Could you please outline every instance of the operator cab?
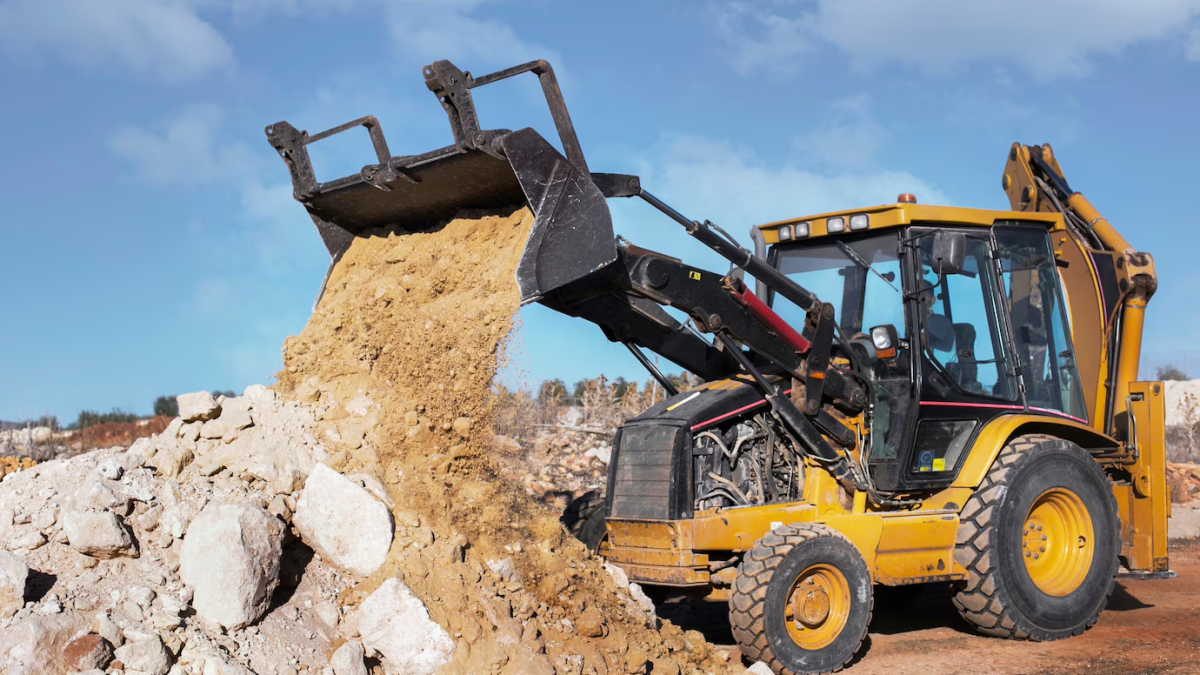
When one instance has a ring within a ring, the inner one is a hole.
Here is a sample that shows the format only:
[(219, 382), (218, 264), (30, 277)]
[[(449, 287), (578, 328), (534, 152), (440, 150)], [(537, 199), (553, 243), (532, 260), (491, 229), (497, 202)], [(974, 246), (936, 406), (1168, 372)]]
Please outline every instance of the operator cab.
[[(835, 353), (847, 364), (854, 359), (869, 382), (870, 404), (866, 418), (870, 472), (876, 486), (885, 492), (940, 488), (954, 481), (978, 431), (995, 416), (1032, 410), (1085, 425), (1089, 422), (1074, 358), (1063, 291), (1050, 234), (1055, 216), (918, 205), (902, 197), (897, 203), (864, 210), (835, 212), (761, 226), (771, 265), (834, 306), (839, 340)], [(805, 311), (770, 291), (767, 300), (777, 314), (793, 325), (804, 325)]]

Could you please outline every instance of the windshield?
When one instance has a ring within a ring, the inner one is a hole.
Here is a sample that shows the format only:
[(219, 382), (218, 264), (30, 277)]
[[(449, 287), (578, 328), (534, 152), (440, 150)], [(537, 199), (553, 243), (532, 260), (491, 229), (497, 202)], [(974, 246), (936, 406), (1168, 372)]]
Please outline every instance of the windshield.
[[(888, 324), (893, 325), (902, 339), (906, 336), (898, 254), (898, 233), (887, 233), (851, 241), (834, 241), (813, 245), (800, 244), (776, 249), (778, 269), (822, 300), (834, 305), (839, 327), (847, 337), (867, 331), (873, 327)], [(773, 308), (782, 318), (798, 330), (803, 327), (806, 313), (782, 296), (774, 295)]]

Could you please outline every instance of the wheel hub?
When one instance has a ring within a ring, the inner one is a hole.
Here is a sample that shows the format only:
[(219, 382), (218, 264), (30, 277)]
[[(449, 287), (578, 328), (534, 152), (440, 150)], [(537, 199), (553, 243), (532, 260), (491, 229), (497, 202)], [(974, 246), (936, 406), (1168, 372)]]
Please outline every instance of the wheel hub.
[(1078, 495), (1064, 488), (1051, 488), (1038, 497), (1031, 506), (1022, 529), (1020, 554), (1031, 579), (1044, 593), (1056, 597), (1068, 595), (1081, 585), (1091, 567), (1094, 552), (1093, 539), (1094, 532), (1090, 514)]
[(796, 596), (796, 601), (800, 604), (795, 614), (806, 627), (813, 628), (820, 626), (829, 617), (829, 596), (827, 590), (810, 582), (808, 590), (801, 589)]
[(851, 600), (849, 585), (844, 575), (832, 565), (818, 564), (805, 569), (792, 584), (785, 607), (785, 621), (789, 635), (797, 645), (809, 650), (821, 649), (831, 643), (842, 631), (849, 615)]

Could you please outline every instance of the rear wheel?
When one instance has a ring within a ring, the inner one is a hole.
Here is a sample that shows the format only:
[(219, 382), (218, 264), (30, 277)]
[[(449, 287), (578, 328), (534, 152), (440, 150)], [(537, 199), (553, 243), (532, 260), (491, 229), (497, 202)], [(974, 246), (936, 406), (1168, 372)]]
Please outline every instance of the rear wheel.
[(1088, 453), (1073, 443), (1043, 434), (1018, 437), (1005, 446), (983, 483), (963, 508), (955, 558), (968, 570), (969, 578), (953, 599), (962, 617), (984, 634), (1018, 639), (1053, 640), (1080, 634), (1095, 623), (1113, 589), (1120, 548), (1115, 500), (1109, 480)]
[(827, 673), (839, 670), (855, 655), (866, 634), (873, 603), (872, 582), (865, 562), (856, 547), (840, 533), (820, 524), (796, 524), (777, 528), (757, 542), (741, 564), (730, 596), (730, 620), (733, 634), (743, 653), (752, 660), (764, 661), (778, 675)]

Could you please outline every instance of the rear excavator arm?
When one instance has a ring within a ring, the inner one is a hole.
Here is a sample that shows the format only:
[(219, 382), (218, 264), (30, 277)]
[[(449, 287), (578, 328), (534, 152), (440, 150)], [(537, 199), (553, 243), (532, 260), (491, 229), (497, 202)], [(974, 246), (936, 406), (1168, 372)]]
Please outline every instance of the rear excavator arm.
[(1107, 317), (1105, 324), (1114, 332), (1109, 361), (1108, 393), (1102, 431), (1111, 434), (1116, 433), (1115, 418), (1126, 412), (1130, 383), (1137, 381), (1146, 305), (1157, 289), (1157, 280), (1153, 258), (1150, 254), (1136, 250), (1092, 204), (1084, 195), (1071, 189), (1049, 144), (1029, 146), (1014, 143), (1009, 154), (1002, 183), (1013, 210), (1062, 213), (1069, 229), (1089, 247), (1117, 253), (1117, 287), (1120, 293), (1119, 316)]

